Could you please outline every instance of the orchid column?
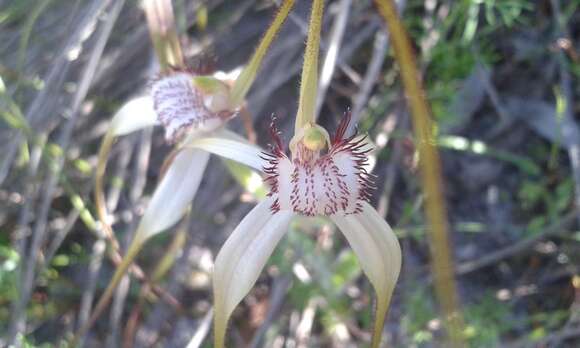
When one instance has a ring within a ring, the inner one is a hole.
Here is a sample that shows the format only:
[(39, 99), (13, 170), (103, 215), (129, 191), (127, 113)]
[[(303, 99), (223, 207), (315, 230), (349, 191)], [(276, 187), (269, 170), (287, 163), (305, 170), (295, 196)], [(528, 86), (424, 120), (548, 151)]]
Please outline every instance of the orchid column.
[(401, 267), (401, 250), (396, 237), (389, 226), (368, 202), (370, 190), (374, 188), (371, 174), (366, 171), (367, 155), (372, 148), (363, 136), (346, 136), (350, 115), (345, 115), (332, 139), (325, 129), (315, 123), (315, 105), (317, 94), (318, 59), (323, 8), (323, 0), (313, 0), (312, 9), (300, 88), (300, 95), (295, 134), (289, 145), (290, 157), (286, 154), (274, 123), (271, 128), (275, 146), (272, 152), (263, 155), (269, 161), (264, 168), (270, 188), (269, 197), (257, 205), (240, 223), (225, 243), (215, 261), (213, 282), (214, 300), (214, 340), (216, 348), (224, 348), (227, 323), (234, 309), (251, 289), (274, 249), (286, 232), (294, 215), (315, 216), (327, 216), (336, 224), (356, 254), (362, 268), (375, 290), (377, 296), (372, 344), (373, 348), (379, 347), (386, 313)]

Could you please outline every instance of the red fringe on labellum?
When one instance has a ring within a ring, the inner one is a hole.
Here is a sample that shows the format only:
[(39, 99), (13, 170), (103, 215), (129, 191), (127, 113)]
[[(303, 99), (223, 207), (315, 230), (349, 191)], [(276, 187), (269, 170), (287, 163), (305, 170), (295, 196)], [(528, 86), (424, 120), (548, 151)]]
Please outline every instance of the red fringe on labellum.
[[(276, 122), (276, 117), (272, 114), (269, 130), (270, 135), (274, 143), (270, 145), (271, 153), (263, 151), (260, 157), (266, 161), (267, 165), (263, 167), (263, 171), (266, 175), (264, 181), (270, 185), (270, 191), (267, 196), (271, 196), (278, 193), (278, 167), (280, 159), (285, 156), (282, 142), (280, 138), (280, 132), (277, 127)], [(278, 212), (280, 209), (279, 199), (276, 199), (271, 208), (274, 213)]]
[[(296, 159), (292, 162), (293, 172), (284, 176), (290, 181), (284, 184), (292, 189), (287, 193), (290, 197), (280, 197), (280, 162), (289, 160), (283, 149), (279, 131), (273, 117), (270, 127), (270, 132), (274, 143), (271, 147), (271, 153), (263, 153), (262, 157), (267, 163), (264, 169), (266, 176), (265, 181), (271, 186), (269, 196), (277, 197), (271, 208), (274, 213), (283, 208), (292, 210), (303, 215), (311, 216), (319, 214), (330, 215), (338, 213), (350, 214), (362, 212), (362, 201), (368, 201), (375, 186), (373, 180), (374, 176), (364, 169), (368, 162), (368, 153), (372, 150), (366, 141), (366, 136), (357, 138), (356, 134), (350, 137), (344, 138), (352, 116), (348, 111), (341, 121), (332, 139), (330, 148), (327, 153), (320, 156), (310, 162)], [(352, 185), (352, 180), (348, 180), (347, 175), (356, 175), (356, 185)], [(346, 153), (351, 162), (342, 162), (347, 158), (339, 159), (342, 155)], [(349, 170), (344, 163), (352, 163), (353, 167)], [(287, 207), (281, 207), (281, 200), (286, 203)]]
[(343, 140), (347, 129), (352, 117), (352, 114), (349, 109), (344, 115), (340, 122), (338, 127), (331, 141), (333, 145)]

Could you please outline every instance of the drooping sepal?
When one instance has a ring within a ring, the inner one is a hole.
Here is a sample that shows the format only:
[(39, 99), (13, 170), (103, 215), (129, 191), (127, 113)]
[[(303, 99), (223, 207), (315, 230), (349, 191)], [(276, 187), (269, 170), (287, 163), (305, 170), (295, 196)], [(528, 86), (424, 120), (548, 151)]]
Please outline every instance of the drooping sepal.
[(273, 215), (269, 208), (271, 204), (271, 199), (266, 199), (257, 205), (239, 224), (227, 240), (217, 256), (214, 267), (213, 281), (214, 303), (214, 347), (223, 348), (228, 320), (235, 308), (247, 294), (255, 283), (275, 247), (286, 232), (293, 214), (289, 212), (281, 212)]
[(142, 238), (144, 241), (154, 235), (159, 233), (175, 224), (182, 216), (186, 209), (193, 199), (201, 182), (209, 157), (209, 153), (198, 149), (184, 148), (176, 155), (165, 174), (158, 185), (145, 211), (137, 230), (135, 238)]
[(400, 245), (391, 228), (369, 203), (363, 202), (361, 213), (347, 216), (336, 215), (331, 218), (339, 228), (356, 254), (362, 269), (375, 290), (377, 298), (375, 310), (375, 323), (373, 332), (372, 347), (379, 348), (386, 314), (388, 310), (392, 294), (400, 272), (402, 260)]

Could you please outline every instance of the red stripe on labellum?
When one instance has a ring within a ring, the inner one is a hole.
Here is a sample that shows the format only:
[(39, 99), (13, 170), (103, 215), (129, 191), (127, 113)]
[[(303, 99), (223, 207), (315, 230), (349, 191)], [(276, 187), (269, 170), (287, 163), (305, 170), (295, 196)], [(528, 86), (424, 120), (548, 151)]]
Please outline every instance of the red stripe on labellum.
[(268, 163), (264, 169), (266, 176), (265, 181), (272, 185), (269, 195), (276, 198), (275, 203), (271, 206), (272, 211), (289, 210), (308, 216), (342, 214), (355, 214), (362, 211), (362, 202), (368, 200), (374, 187), (372, 180), (373, 176), (367, 172), (364, 167), (367, 163), (367, 154), (371, 150), (364, 137), (356, 138), (355, 136), (344, 138), (350, 119), (350, 113), (347, 113), (341, 122), (334, 137), (330, 148), (326, 154), (311, 153), (307, 154), (303, 153), (304, 147), (299, 146), (298, 154), (291, 159), (284, 153), (280, 139), (280, 134), (273, 119), (270, 130), (275, 144), (272, 148), (272, 153), (264, 153), (263, 157)]

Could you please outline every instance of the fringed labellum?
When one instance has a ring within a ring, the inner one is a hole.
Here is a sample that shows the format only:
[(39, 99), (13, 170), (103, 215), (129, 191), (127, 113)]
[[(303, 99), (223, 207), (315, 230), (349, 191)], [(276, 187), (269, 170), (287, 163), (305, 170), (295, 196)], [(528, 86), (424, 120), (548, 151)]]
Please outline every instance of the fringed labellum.
[(197, 76), (188, 71), (175, 71), (155, 80), (151, 86), (151, 92), (156, 113), (160, 122), (165, 128), (167, 141), (172, 143), (182, 140), (185, 135), (193, 133), (205, 133), (210, 132), (222, 126), (225, 122), (236, 114), (236, 109), (231, 107), (230, 98), (230, 87), (224, 82), (210, 76)]
[[(363, 202), (368, 201), (370, 192), (373, 187), (370, 174), (366, 171), (367, 155), (372, 148), (366, 144), (365, 137), (353, 136), (346, 138), (344, 134), (350, 120), (350, 114), (343, 118), (334, 138), (330, 140), (325, 130), (318, 126), (312, 126), (296, 136), (291, 143), (291, 159), (284, 153), (278, 132), (273, 121), (271, 127), (271, 132), (275, 142), (272, 153), (265, 158), (270, 163), (263, 169), (267, 175), (266, 181), (271, 185), (270, 195), (275, 199), (271, 211), (289, 210), (303, 215), (310, 216), (318, 215), (329, 216), (337, 214), (347, 215), (361, 212)], [(328, 144), (328, 150), (325, 154), (321, 152)]]

